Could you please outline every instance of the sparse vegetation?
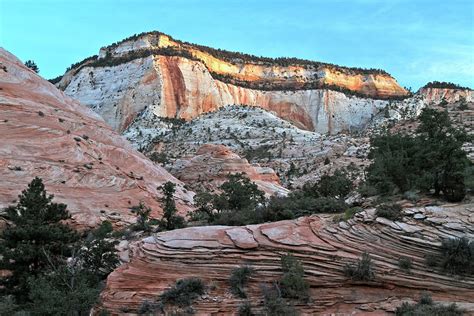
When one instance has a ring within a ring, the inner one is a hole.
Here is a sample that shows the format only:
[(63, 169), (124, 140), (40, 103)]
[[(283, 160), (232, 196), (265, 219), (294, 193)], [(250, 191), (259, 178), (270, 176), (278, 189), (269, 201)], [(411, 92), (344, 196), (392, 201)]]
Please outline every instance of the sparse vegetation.
[(229, 283), (233, 294), (241, 298), (246, 298), (247, 296), (245, 291), (245, 287), (247, 283), (249, 278), (253, 273), (254, 272), (252, 268), (248, 266), (242, 266), (233, 270), (230, 278), (229, 279)]
[(252, 307), (250, 302), (248, 301), (246, 301), (240, 305), (238, 309), (238, 315), (241, 316), (252, 316), (256, 315), (252, 312)]
[(35, 72), (35, 73), (39, 73), (39, 69), (36, 63), (32, 60), (28, 60), (25, 62), (25, 66), (29, 68)]
[(296, 299), (307, 300), (309, 296), (308, 292), (309, 288), (309, 285), (304, 278), (304, 271), (303, 267), (299, 261), (295, 257), (290, 254), (288, 254), (281, 257), (281, 264), (283, 272), (283, 275), (279, 282), (280, 286), (281, 292), (282, 297)]
[(436, 88), (445, 89), (464, 90), (471, 90), (470, 88), (461, 86), (460, 85), (449, 82), (444, 82), (432, 81), (434, 82), (429, 82), (422, 88)]
[(466, 236), (461, 238), (446, 238), (442, 240), (441, 253), (439, 259), (439, 265), (443, 271), (453, 274), (474, 274), (474, 241), (469, 239)]
[(422, 293), (418, 303), (412, 304), (405, 302), (399, 307), (395, 311), (396, 316), (461, 316), (465, 313), (454, 304), (449, 305), (447, 306), (438, 304), (434, 304), (431, 296), (427, 293)]
[(297, 311), (282, 298), (281, 292), (277, 284), (272, 284), (270, 285), (262, 285), (262, 291), (264, 299), (264, 305), (267, 315), (282, 316), (294, 316), (298, 315)]
[(166, 165), (170, 161), (166, 153), (162, 152), (153, 152), (149, 157), (151, 161), (161, 164), (162, 166)]
[(160, 295), (160, 300), (164, 305), (168, 304), (175, 305), (181, 307), (186, 307), (190, 305), (196, 299), (205, 292), (205, 287), (203, 281), (198, 278), (192, 277), (190, 278), (182, 279), (177, 281), (172, 287)]
[(357, 260), (356, 264), (347, 264), (344, 268), (344, 274), (348, 277), (354, 281), (372, 281), (375, 277), (375, 272), (374, 274), (371, 258), (368, 253), (364, 252), (361, 258)]
[(150, 231), (151, 227), (150, 226), (150, 220), (149, 216), (151, 212), (151, 208), (147, 207), (141, 200), (139, 204), (140, 205), (134, 206), (131, 208), (131, 212), (136, 214), (137, 216), (137, 220), (133, 227), (134, 230), (146, 231)]
[(395, 203), (391, 204), (382, 204), (377, 207), (376, 212), (376, 216), (381, 217), (383, 217), (392, 220), (392, 221), (399, 220), (403, 217), (402, 211), (402, 207), (398, 204)]
[(412, 261), (410, 258), (406, 257), (400, 257), (398, 263), (400, 269), (406, 272), (409, 272), (411, 269), (412, 265)]

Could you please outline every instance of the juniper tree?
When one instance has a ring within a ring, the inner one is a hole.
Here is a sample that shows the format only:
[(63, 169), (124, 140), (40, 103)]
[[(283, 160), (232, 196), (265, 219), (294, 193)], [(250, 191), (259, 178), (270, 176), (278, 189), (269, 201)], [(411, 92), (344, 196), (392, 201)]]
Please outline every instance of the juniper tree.
[(176, 205), (174, 200), (174, 196), (175, 190), (176, 185), (168, 180), (161, 188), (163, 193), (163, 198), (160, 200), (163, 204), (163, 216), (160, 225), (162, 229), (170, 230), (184, 227), (185, 225), (184, 218), (180, 216), (176, 215), (177, 211)]

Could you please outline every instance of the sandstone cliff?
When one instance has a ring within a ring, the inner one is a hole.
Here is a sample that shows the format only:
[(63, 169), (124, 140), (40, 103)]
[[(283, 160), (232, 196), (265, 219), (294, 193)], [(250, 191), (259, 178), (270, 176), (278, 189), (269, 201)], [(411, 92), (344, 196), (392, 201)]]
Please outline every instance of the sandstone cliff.
[(182, 183), (162, 168), (156, 166), (145, 157), (133, 149), (130, 144), (114, 131), (93, 111), (70, 98), (23, 65), (20, 61), (7, 51), (0, 49), (0, 176), (0, 209), (14, 202), (18, 195), (36, 175), (44, 180), (48, 192), (54, 194), (57, 201), (66, 203), (72, 215), (73, 225), (78, 228), (92, 227), (104, 220), (108, 220), (119, 226), (136, 220), (129, 208), (143, 201), (154, 210), (153, 216), (161, 215), (161, 208), (155, 197), (161, 196), (157, 187), (167, 181), (177, 182), (177, 204), (183, 214), (190, 209), (193, 193), (183, 189)]
[[(445, 274), (426, 265), (425, 256), (439, 253), (440, 238), (452, 236), (474, 237), (472, 205), (408, 208), (404, 210), (405, 215), (402, 220), (395, 222), (374, 215), (374, 209), (365, 210), (346, 222), (333, 223), (331, 216), (323, 215), (299, 218), (295, 220), (240, 227), (217, 226), (189, 228), (156, 234), (132, 245), (132, 261), (118, 268), (108, 278), (106, 287), (102, 294), (103, 306), (115, 315), (125, 311), (134, 312), (144, 300), (155, 301), (160, 294), (178, 279), (194, 276), (202, 278), (208, 287), (207, 293), (192, 305), (198, 315), (229, 315), (234, 313), (243, 300), (235, 298), (230, 292), (228, 279), (233, 269), (244, 264), (252, 266), (256, 272), (250, 279), (248, 293), (255, 311), (261, 309), (262, 301), (260, 285), (274, 281), (281, 276), (280, 256), (290, 252), (302, 262), (305, 270), (305, 278), (310, 284), (311, 299), (309, 304), (294, 302), (296, 308), (304, 315), (384, 315), (392, 311), (404, 301), (413, 301), (424, 290), (430, 291), (434, 300), (441, 303), (455, 302), (469, 314), (474, 312), (474, 278), (467, 276), (460, 278)], [(363, 252), (369, 252), (373, 261), (375, 272), (375, 280), (368, 283), (350, 281), (344, 275), (342, 267), (360, 257)], [(407, 272), (400, 269), (397, 263), (401, 257), (408, 257), (413, 261), (411, 270)]]
[[(139, 113), (147, 109), (155, 115), (163, 117), (176, 117), (188, 120), (230, 104), (246, 104), (260, 107), (276, 112), (278, 116), (287, 120), (299, 127), (320, 132), (335, 133), (363, 127), (379, 109), (385, 107), (388, 103), (377, 99), (406, 97), (408, 93), (389, 75), (383, 71), (355, 69), (301, 60), (274, 60), (226, 52), (181, 42), (160, 33), (148, 33), (102, 49), (98, 59), (91, 59), (74, 67), (66, 73), (58, 84), (66, 93), (97, 111), (115, 130), (124, 131)], [(341, 90), (347, 93), (337, 92), (333, 90)]]

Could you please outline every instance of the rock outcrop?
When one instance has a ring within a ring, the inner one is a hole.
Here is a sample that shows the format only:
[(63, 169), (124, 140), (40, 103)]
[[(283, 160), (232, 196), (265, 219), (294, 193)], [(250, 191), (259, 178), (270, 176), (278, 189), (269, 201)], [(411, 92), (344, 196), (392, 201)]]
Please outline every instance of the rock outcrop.
[(185, 183), (194, 190), (201, 189), (205, 189), (211, 191), (216, 189), (227, 180), (227, 175), (239, 173), (243, 173), (263, 191), (269, 196), (276, 195), (287, 195), (289, 191), (281, 186), (280, 179), (273, 169), (269, 168), (265, 168), (258, 165), (251, 165), (246, 159), (241, 157), (233, 152), (227, 147), (223, 145), (206, 144), (200, 147), (194, 157), (187, 159), (180, 159), (175, 162), (171, 171), (177, 178)]
[[(274, 60), (227, 52), (181, 42), (161, 33), (148, 33), (102, 49), (98, 58), (91, 58), (69, 70), (57, 84), (66, 93), (94, 109), (116, 130), (124, 131), (138, 114), (147, 111), (153, 116), (189, 119), (230, 104), (244, 104), (261, 107), (274, 112), (299, 127), (320, 132), (336, 133), (364, 126), (378, 110), (389, 104), (379, 99), (402, 98), (409, 94), (391, 76), (381, 70), (365, 70), (299, 60)], [(334, 90), (344, 90), (345, 94)]]
[[(244, 300), (237, 298), (230, 293), (228, 280), (232, 270), (241, 265), (249, 265), (255, 269), (246, 291), (255, 311), (262, 310), (261, 285), (277, 280), (282, 274), (280, 263), (280, 256), (290, 252), (302, 262), (305, 272), (305, 278), (310, 284), (310, 300), (308, 304), (296, 301), (291, 302), (304, 315), (384, 315), (395, 310), (404, 301), (412, 302), (424, 290), (430, 291), (434, 301), (445, 304), (455, 302), (469, 314), (474, 313), (474, 280), (472, 276), (454, 277), (426, 265), (426, 256), (440, 254), (440, 239), (458, 236), (474, 237), (474, 224), (473, 204), (436, 207), (432, 206), (404, 209), (404, 219), (395, 222), (376, 216), (374, 208), (357, 213), (352, 220), (335, 223), (330, 215), (316, 215), (293, 220), (240, 227), (217, 226), (189, 228), (156, 234), (133, 244), (131, 262), (118, 268), (108, 277), (106, 287), (102, 294), (103, 307), (116, 315), (124, 311), (135, 312), (143, 301), (156, 301), (160, 294), (174, 284), (176, 280), (192, 276), (201, 278), (207, 286), (207, 293), (192, 304), (197, 315), (233, 315)], [(372, 258), (375, 280), (367, 282), (350, 281), (343, 273), (345, 265), (353, 262), (367, 251)], [(401, 257), (412, 259), (411, 271), (401, 270), (398, 262)]]
[(472, 90), (462, 89), (442, 88), (422, 87), (418, 92), (423, 98), (424, 102), (428, 105), (440, 105), (444, 100), (447, 104), (451, 103), (455, 103), (463, 100), (466, 102), (474, 103), (474, 91)]
[(135, 217), (130, 211), (130, 207), (142, 201), (153, 209), (153, 216), (161, 216), (161, 205), (156, 199), (162, 193), (156, 188), (168, 180), (177, 183), (176, 199), (178, 207), (183, 214), (191, 208), (193, 193), (183, 189), (183, 184), (161, 167), (156, 166), (139, 152), (135, 151), (129, 143), (113, 130), (95, 113), (85, 106), (67, 96), (53, 85), (27, 68), (15, 57), (7, 51), (0, 49), (0, 179), (0, 209), (13, 203), (19, 194), (36, 175), (44, 180), (48, 192), (55, 195), (55, 201), (66, 203), (72, 215), (72, 224), (79, 229), (94, 227), (103, 220), (108, 220), (118, 226), (135, 221)]

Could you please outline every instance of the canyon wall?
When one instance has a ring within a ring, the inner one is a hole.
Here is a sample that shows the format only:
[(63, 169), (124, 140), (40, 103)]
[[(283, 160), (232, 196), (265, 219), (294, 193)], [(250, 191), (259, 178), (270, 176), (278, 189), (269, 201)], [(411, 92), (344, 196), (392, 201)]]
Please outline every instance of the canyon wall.
[[(391, 76), (381, 71), (367, 71), (305, 61), (293, 64), (283, 65), (278, 61), (268, 61), (247, 57), (239, 59), (231, 53), (180, 42), (162, 34), (148, 34), (101, 49), (98, 59), (82, 63), (69, 70), (57, 84), (67, 94), (94, 109), (116, 130), (123, 132), (138, 114), (147, 109), (160, 117), (182, 118), (188, 120), (230, 104), (244, 104), (261, 107), (274, 112), (280, 117), (293, 123), (298, 127), (323, 133), (334, 133), (364, 127), (374, 114), (391, 102), (383, 99), (404, 97), (408, 94)], [(154, 52), (127, 59), (133, 53), (143, 53), (148, 49)], [(165, 53), (155, 50), (171, 48), (177, 50)], [(337, 92), (333, 89), (345, 89), (348, 93)], [(351, 91), (359, 96), (350, 96)]]
[(364, 127), (379, 110), (387, 106), (390, 101), (350, 96), (343, 93), (325, 89), (282, 91), (267, 91), (246, 88), (215, 80), (202, 63), (184, 58), (172, 56), (151, 56), (112, 67), (84, 67), (73, 77), (64, 92), (88, 105), (103, 117), (108, 124), (118, 131), (124, 131), (138, 114), (147, 108), (155, 115), (161, 117), (176, 117), (188, 120), (210, 111), (214, 111), (223, 106), (234, 104), (244, 104), (261, 107), (275, 113), (280, 117), (291, 122), (301, 128), (324, 133), (336, 133)]
[(104, 220), (108, 220), (118, 227), (133, 223), (137, 218), (129, 209), (141, 201), (153, 209), (152, 217), (161, 217), (162, 213), (161, 204), (156, 200), (162, 195), (158, 187), (167, 181), (171, 181), (177, 184), (176, 201), (182, 215), (192, 208), (193, 193), (184, 189), (182, 183), (162, 168), (155, 165), (139, 152), (135, 151), (129, 143), (107, 125), (98, 114), (64, 94), (51, 84), (23, 65), (24, 64), (7, 51), (0, 49), (0, 179), (0, 209), (14, 203), (21, 192), (35, 176), (42, 178), (49, 193), (55, 195), (55, 201), (67, 204), (72, 216), (71, 224), (78, 229), (86, 229), (96, 226)]

